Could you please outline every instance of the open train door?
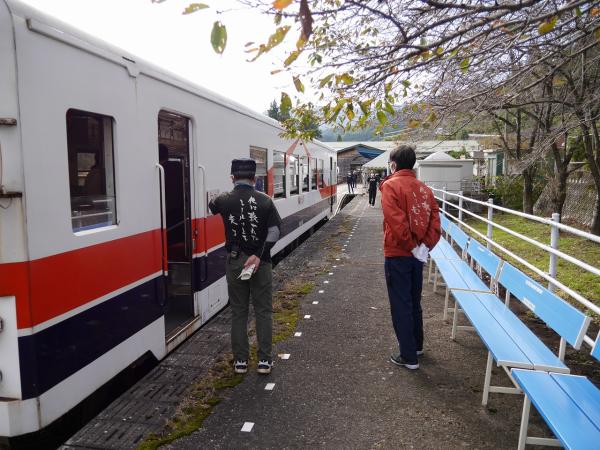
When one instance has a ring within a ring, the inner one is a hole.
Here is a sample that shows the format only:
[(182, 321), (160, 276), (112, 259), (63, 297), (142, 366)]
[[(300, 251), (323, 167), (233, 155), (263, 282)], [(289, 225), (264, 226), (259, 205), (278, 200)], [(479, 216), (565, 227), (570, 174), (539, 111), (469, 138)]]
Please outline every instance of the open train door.
[(159, 163), (161, 167), (161, 208), (164, 245), (163, 246), (164, 256), (168, 269), (165, 274), (166, 299), (165, 308), (165, 330), (167, 339), (175, 335), (194, 319), (194, 313), (192, 265), (193, 245), (192, 226), (190, 160), (190, 133), (189, 118), (166, 111), (160, 111), (158, 119)]

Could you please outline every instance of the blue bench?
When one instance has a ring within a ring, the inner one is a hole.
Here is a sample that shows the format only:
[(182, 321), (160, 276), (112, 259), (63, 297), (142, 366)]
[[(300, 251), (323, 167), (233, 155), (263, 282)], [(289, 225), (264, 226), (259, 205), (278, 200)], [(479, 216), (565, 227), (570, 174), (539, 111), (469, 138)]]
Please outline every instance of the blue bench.
[[(446, 296), (444, 308), (444, 318), (448, 311), (454, 311), (451, 338), (455, 341), (457, 329), (474, 329), (487, 347), (488, 353), (484, 382), (482, 404), (487, 405), (490, 392), (520, 394), (522, 390), (511, 377), (511, 369), (516, 368), (562, 373), (569, 373), (569, 369), (562, 360), (563, 352), (556, 356), (509, 308), (511, 293), (531, 310), (561, 337), (560, 350), (568, 342), (575, 348), (579, 348), (591, 319), (549, 291), (508, 263), (503, 263), (501, 259), (478, 242), (470, 238), (453, 224), (445, 223), (446, 236), (458, 246), (461, 255), (456, 254), (448, 242), (441, 239), (432, 256), (436, 266), (436, 275), (439, 270), (446, 284)], [(494, 361), (507, 373), (514, 386), (491, 386), (491, 373)], [(464, 314), (473, 326), (458, 326), (458, 313)], [(504, 304), (496, 295), (500, 284), (507, 290)], [(490, 278), (489, 286), (472, 270), (472, 265), (478, 273), (486, 272)], [(448, 308), (448, 299), (451, 292), (456, 304), (452, 309)], [(470, 258), (471, 266), (462, 258)]]

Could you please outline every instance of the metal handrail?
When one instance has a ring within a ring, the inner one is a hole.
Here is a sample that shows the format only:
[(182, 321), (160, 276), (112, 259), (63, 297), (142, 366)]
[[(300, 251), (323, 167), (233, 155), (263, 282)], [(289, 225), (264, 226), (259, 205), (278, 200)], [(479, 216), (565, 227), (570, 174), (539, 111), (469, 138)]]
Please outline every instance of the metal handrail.
[(555, 222), (551, 220), (537, 216), (506, 208), (478, 200), (442, 189), (430, 187), (431, 191), (445, 192), (446, 195), (461, 198), (466, 201), (488, 207), (522, 217), (548, 225), (555, 226), (562, 230), (570, 233), (590, 240), (597, 243), (600, 243), (600, 236), (595, 235), (578, 229), (564, 224)]
[[(488, 243), (488, 246), (493, 246), (519, 263), (531, 270), (549, 283), (549, 288), (557, 287), (582, 305), (600, 316), (600, 306), (596, 305), (579, 293), (568, 287), (556, 278), (555, 267), (555, 258), (559, 257), (595, 275), (600, 276), (600, 269), (588, 264), (547, 245), (530, 238), (494, 222), (490, 213), (494, 209), (512, 214), (552, 226), (555, 230), (560, 228), (568, 232), (600, 243), (599, 237), (556, 222), (528, 214), (495, 205), (490, 202), (484, 202), (467, 197), (461, 194), (454, 194), (443, 189), (431, 188), (435, 192), (442, 192), (441, 196), (434, 194), (436, 198), (442, 202), (442, 211), (446, 216), (467, 229)], [(537, 247), (551, 254), (550, 273), (545, 272), (491, 239), (491, 226), (495, 227)], [(462, 219), (463, 212), (488, 224), (488, 237), (466, 223)], [(488, 219), (480, 216), (463, 208), (463, 200), (482, 205), (488, 208)], [(455, 217), (447, 211), (446, 205), (457, 208), (459, 217)], [(458, 205), (446, 199), (448, 195), (459, 199)], [(594, 340), (587, 336), (583, 340), (589, 345), (594, 345)]]

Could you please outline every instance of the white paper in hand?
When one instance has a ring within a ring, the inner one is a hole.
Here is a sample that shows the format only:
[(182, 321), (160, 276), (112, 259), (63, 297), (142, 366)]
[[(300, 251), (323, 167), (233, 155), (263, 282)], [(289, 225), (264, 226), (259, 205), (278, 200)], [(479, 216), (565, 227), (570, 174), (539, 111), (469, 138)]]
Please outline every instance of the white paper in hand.
[(423, 244), (421, 243), (419, 247), (416, 247), (411, 251), (414, 257), (420, 261), (424, 263), (426, 263), (428, 258), (429, 249)]
[(249, 279), (252, 277), (255, 267), (255, 265), (253, 264), (243, 269), (240, 274), (239, 278), (244, 281)]

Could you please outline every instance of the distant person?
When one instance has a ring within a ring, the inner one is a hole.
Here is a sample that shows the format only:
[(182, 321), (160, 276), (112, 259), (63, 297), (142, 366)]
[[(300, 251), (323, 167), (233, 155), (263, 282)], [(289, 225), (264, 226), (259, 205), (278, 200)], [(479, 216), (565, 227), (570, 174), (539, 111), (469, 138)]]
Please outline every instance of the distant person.
[(232, 312), (231, 342), (234, 359), (234, 373), (246, 373), (248, 368), (249, 350), (247, 327), (250, 297), (252, 299), (256, 321), (258, 365), (256, 370), (261, 374), (269, 374), (273, 368), (272, 351), (272, 277), (271, 250), (279, 238), (280, 234), (281, 219), (271, 198), (255, 189), (256, 164), (253, 159), (233, 159), (231, 166), (231, 177), (235, 187), (232, 191), (221, 194), (208, 204), (212, 214), (221, 214), (224, 223), (226, 239), (225, 247), (227, 251), (226, 272), (229, 300)]
[(356, 171), (353, 171), (352, 174), (352, 179), (353, 189), (355, 189), (357, 185), (357, 175)]
[(414, 370), (419, 368), (418, 356), (423, 354), (423, 325), (421, 303), (421, 296), (423, 276), (423, 265), (427, 260), (428, 252), (436, 245), (441, 235), (438, 205), (431, 190), (416, 178), (413, 168), (416, 161), (415, 147), (402, 145), (391, 152), (390, 157), (392, 175), (385, 179), (381, 185), (384, 232), (385, 275), (389, 298), (393, 325), (400, 349), (399, 354), (390, 356), (391, 363)]
[(377, 190), (379, 186), (379, 183), (377, 178), (373, 172), (372, 171), (367, 179), (368, 190), (369, 196), (369, 203), (371, 207), (374, 207), (375, 203)]
[(348, 172), (346, 179), (348, 188), (348, 192), (352, 194), (354, 193), (352, 178), (352, 173), (350, 172)]
[(258, 177), (256, 178), (255, 189), (260, 192), (264, 192), (264, 184), (263, 179), (262, 177)]

